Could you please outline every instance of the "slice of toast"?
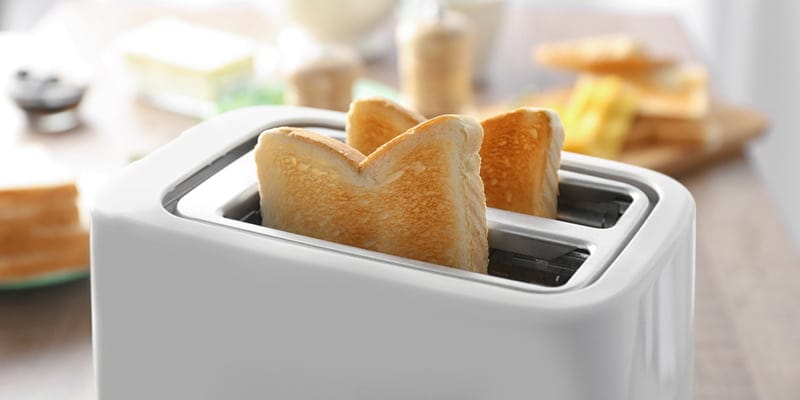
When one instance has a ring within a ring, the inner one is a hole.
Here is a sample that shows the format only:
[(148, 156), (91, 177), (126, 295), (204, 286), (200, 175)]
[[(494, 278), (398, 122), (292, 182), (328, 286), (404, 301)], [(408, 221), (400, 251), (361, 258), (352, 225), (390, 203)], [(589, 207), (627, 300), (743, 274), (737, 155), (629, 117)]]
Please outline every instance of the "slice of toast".
[(62, 251), (89, 247), (89, 231), (78, 222), (72, 225), (45, 227), (36, 226), (13, 230), (0, 229), (0, 256), (15, 256), (43, 252)]
[(646, 73), (621, 74), (620, 76), (632, 90), (638, 99), (638, 111), (641, 115), (662, 118), (697, 119), (705, 118), (708, 114), (710, 109), (710, 98), (708, 88), (708, 74), (704, 66), (692, 64), (687, 64), (654, 69)]
[(5, 232), (22, 230), (30, 227), (39, 226), (62, 226), (74, 224), (80, 222), (80, 215), (79, 210), (74, 200), (70, 202), (60, 201), (52, 202), (35, 202), (23, 205), (17, 205), (5, 207), (0, 207), (0, 236)]
[(633, 37), (625, 35), (610, 35), (606, 36), (596, 36), (542, 44), (535, 49), (534, 58), (537, 63), (548, 67), (578, 71), (601, 73), (619, 73), (650, 70), (657, 67), (672, 64), (671, 60), (651, 54), (645, 44)]
[(87, 269), (90, 261), (90, 250), (87, 242), (85, 246), (66, 249), (52, 250), (38, 252), (12, 256), (8, 256), (0, 255), (0, 282), (7, 282), (39, 276), (42, 274), (83, 269)]
[(34, 203), (45, 202), (51, 204), (62, 201), (66, 203), (74, 202), (78, 192), (73, 176), (64, 168), (51, 159), (43, 149), (32, 146), (22, 146), (18, 147), (9, 147), (0, 149), (0, 178), (0, 209), (7, 209), (7, 207), (26, 206)]
[(527, 108), (521, 108), (486, 119), (481, 124), (484, 131), (484, 138), (480, 153), (482, 161), (481, 174), (485, 187), (487, 206), (522, 213), (550, 218), (557, 217), (558, 174), (561, 150), (564, 139), (564, 132), (557, 114), (547, 109)]
[(419, 113), (409, 110), (398, 104), (380, 97), (371, 97), (356, 100), (351, 103), (347, 117), (346, 132), (346, 143), (363, 154), (368, 155), (387, 142), (411, 128), (423, 122), (427, 119)]
[(700, 119), (664, 118), (638, 115), (633, 123), (624, 146), (625, 150), (650, 146), (657, 144), (665, 144), (698, 148), (714, 149), (719, 144), (720, 136), (719, 128), (714, 120), (707, 118)]
[(483, 187), (479, 174), (480, 160), (478, 153), (482, 137), (481, 126), (471, 118), (456, 116), (440, 116), (417, 126), (391, 140), (366, 157), (355, 149), (327, 137), (299, 128), (275, 128), (262, 133), (255, 151), (263, 225), (270, 227), (334, 242), (476, 272), (486, 273), (488, 254), (487, 228)]

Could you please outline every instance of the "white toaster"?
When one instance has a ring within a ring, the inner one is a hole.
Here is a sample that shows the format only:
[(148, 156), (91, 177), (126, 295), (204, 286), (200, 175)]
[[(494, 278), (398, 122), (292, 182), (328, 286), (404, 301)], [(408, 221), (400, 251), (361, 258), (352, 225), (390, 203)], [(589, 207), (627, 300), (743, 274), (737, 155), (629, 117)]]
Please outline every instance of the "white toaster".
[(252, 150), (261, 131), (276, 126), (304, 126), (341, 139), (346, 114), (305, 108), (256, 107), (230, 112), (193, 127), (172, 142), (122, 171), (106, 185), (97, 199), (92, 218), (92, 282), (95, 367), (99, 399), (544, 399), (555, 400), (690, 399), (692, 382), (695, 207), (688, 190), (664, 175), (628, 165), (567, 153), (562, 156), (558, 221), (489, 208), (490, 275), (478, 274), (311, 238), (261, 226)]

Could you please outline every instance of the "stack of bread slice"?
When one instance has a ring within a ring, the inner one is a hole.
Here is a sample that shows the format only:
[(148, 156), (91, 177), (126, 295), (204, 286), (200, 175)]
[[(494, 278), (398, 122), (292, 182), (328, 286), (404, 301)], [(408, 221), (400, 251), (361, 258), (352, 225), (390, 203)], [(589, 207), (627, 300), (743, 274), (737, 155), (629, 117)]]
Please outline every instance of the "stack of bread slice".
[[(564, 120), (567, 137), (564, 149), (609, 158), (617, 158), (619, 151), (606, 151), (611, 148), (623, 150), (655, 144), (701, 147), (713, 147), (719, 143), (719, 130), (710, 117), (711, 105), (708, 88), (708, 74), (703, 66), (674, 60), (657, 54), (642, 41), (628, 35), (611, 35), (577, 39), (539, 45), (534, 52), (535, 61), (544, 66), (579, 73), (578, 83), (573, 90), (549, 92), (531, 99), (526, 104), (554, 107), (564, 115), (572, 115)], [(587, 138), (570, 138), (571, 134), (581, 135), (580, 128), (574, 134), (571, 126), (587, 124), (579, 118), (581, 113), (600, 131), (606, 130), (615, 131), (621, 126), (625, 127), (625, 135), (595, 135), (597, 143), (587, 143)], [(610, 93), (607, 86), (616, 81), (622, 82), (626, 90)], [(635, 113), (627, 112), (628, 105), (633, 105)], [(580, 99), (595, 99), (588, 104)], [(591, 149), (602, 149), (598, 153)]]
[(0, 283), (13, 282), (43, 275), (87, 268), (89, 264), (89, 234), (82, 221), (77, 201), (78, 191), (75, 181), (64, 169), (51, 160), (42, 149), (30, 147), (19, 147), (0, 150)]

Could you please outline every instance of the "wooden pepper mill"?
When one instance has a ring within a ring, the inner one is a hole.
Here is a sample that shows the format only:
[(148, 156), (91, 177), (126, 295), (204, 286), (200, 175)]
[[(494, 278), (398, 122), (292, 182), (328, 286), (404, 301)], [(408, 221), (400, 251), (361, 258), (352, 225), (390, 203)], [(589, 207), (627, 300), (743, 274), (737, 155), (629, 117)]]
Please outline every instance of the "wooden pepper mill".
[(442, 114), (461, 113), (469, 112), (472, 106), (471, 69), (471, 32), (465, 18), (459, 14), (436, 7), (435, 11), (405, 18), (399, 23), (396, 36), (398, 49), (399, 75), (401, 91), (407, 104), (429, 118)]
[(353, 87), (360, 73), (361, 65), (360, 60), (356, 54), (348, 49), (339, 47), (323, 47), (296, 59), (289, 68), (287, 72), (287, 83), (286, 100), (288, 104), (342, 111), (347, 111), (352, 98)]

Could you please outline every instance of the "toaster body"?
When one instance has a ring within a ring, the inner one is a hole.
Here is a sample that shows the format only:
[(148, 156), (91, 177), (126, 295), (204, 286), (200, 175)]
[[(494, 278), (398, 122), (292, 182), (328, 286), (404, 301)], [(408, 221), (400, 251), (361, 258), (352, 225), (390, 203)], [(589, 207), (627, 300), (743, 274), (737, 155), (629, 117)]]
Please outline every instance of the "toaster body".
[(96, 381), (100, 399), (508, 399), (690, 399), (692, 368), (694, 268), (694, 203), (685, 188), (666, 176), (627, 165), (564, 152), (560, 174), (559, 220), (553, 220), (489, 209), (490, 275), (482, 275), (323, 241), (261, 226), (252, 151), (259, 132), (275, 126), (305, 126), (341, 139), (346, 115), (341, 113), (293, 107), (255, 107), (227, 113), (198, 125), (111, 179), (98, 196), (92, 218), (92, 290)]

